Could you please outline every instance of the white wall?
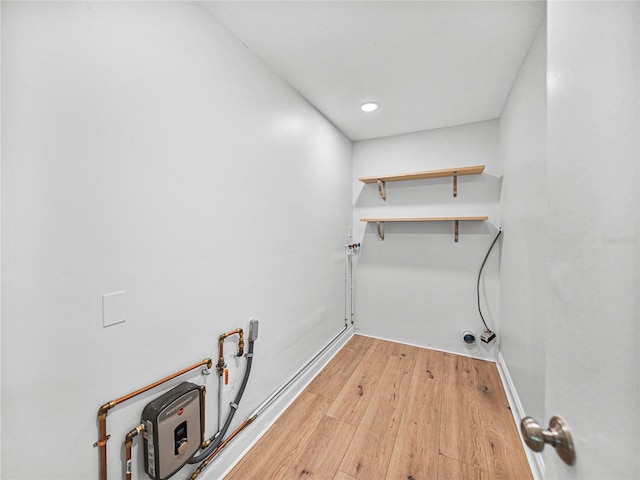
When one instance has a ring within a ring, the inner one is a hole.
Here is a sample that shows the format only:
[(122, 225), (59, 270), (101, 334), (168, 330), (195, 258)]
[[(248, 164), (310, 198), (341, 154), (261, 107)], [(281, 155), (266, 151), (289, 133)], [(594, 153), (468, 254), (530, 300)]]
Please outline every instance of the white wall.
[(546, 277), (544, 258), (546, 241), (547, 190), (546, 131), (546, 29), (544, 25), (532, 45), (506, 103), (500, 118), (500, 164), (504, 177), (502, 188), (500, 211), (504, 231), (500, 268), (500, 312), (499, 331), (501, 338), (500, 350), (526, 413), (537, 419), (544, 416), (544, 364)]
[(545, 408), (547, 415), (560, 414), (574, 431), (578, 460), (575, 468), (564, 465), (551, 449), (545, 452), (547, 478), (600, 478), (635, 479), (640, 477), (638, 452), (640, 435), (640, 410), (638, 374), (639, 274), (638, 244), (639, 240), (638, 177), (640, 150), (640, 18), (640, 5), (636, 2), (554, 2), (548, 4), (548, 195), (547, 292), (546, 389)]
[[(356, 266), (356, 316), (358, 329), (363, 334), (485, 358), (495, 359), (498, 341), (488, 345), (479, 342), (470, 349), (461, 341), (461, 331), (470, 327), (480, 334), (483, 328), (477, 309), (476, 288), (478, 270), (499, 226), (500, 173), (498, 163), (498, 121), (493, 120), (460, 126), (358, 142), (353, 147), (354, 209), (354, 239), (363, 244)], [(366, 185), (358, 181), (358, 177), (484, 164), (487, 170), (482, 175), (458, 177), (459, 198), (452, 198), (452, 177), (446, 178), (387, 183), (387, 201), (380, 200), (376, 184)], [(470, 216), (489, 215), (487, 222), (460, 223), (460, 243), (454, 243), (453, 222), (385, 224), (385, 241), (378, 240), (375, 223), (366, 225), (359, 220), (364, 217), (424, 217), (454, 215)], [(499, 311), (499, 292), (497, 282), (499, 248), (497, 244), (485, 267), (482, 298), (484, 315), (490, 327), (495, 326)]]
[[(98, 476), (97, 409), (103, 404), (206, 357), (215, 357), (217, 335), (234, 327), (246, 327), (251, 316), (261, 320), (252, 376), (237, 417), (238, 423), (343, 326), (343, 247), (351, 215), (351, 143), (344, 136), (197, 5), (175, 2), (2, 2), (2, 439), (2, 479), (86, 479)], [(109, 415), (109, 477), (121, 478), (124, 434), (138, 423), (141, 409), (158, 391), (113, 410)], [(126, 290), (126, 323), (102, 329), (101, 295)], [(209, 425), (215, 420), (215, 375), (209, 376)], [(198, 372), (184, 378), (201, 383)], [(145, 476), (138, 464), (135, 479)]]
[[(0, 114), (0, 211), (1, 213), (2, 184), (1, 180), (2, 164), (2, 147), (1, 149), (2, 141), (2, 117)], [(2, 9), (0, 5), (0, 65), (1, 67), (2, 53)], [(2, 431), (2, 382), (0, 381), (0, 433)], [(0, 340), (2, 337), (2, 295), (0, 295)], [(2, 435), (0, 434), (0, 476), (2, 471)], [(0, 71), (0, 107), (2, 104), (2, 75)], [(2, 233), (1, 221), (0, 224), (0, 254), (2, 251), (1, 241)], [(0, 373), (2, 370), (2, 356), (0, 353)], [(2, 291), (1, 276), (0, 274), (0, 292)], [(0, 272), (1, 270), (1, 253), (0, 255)]]

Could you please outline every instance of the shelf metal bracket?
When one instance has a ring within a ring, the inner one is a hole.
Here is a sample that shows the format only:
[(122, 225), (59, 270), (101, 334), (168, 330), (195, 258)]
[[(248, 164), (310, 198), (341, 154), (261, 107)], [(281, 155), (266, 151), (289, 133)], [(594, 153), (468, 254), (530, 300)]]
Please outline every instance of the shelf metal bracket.
[(459, 240), (459, 220), (454, 220), (455, 226), (454, 241), (457, 243)]
[(384, 241), (384, 222), (378, 221), (377, 224), (377, 232), (380, 239), (380, 240)]
[(383, 179), (378, 179), (377, 182), (379, 194), (382, 200), (386, 202), (386, 183)]
[(453, 174), (453, 197), (456, 198), (457, 198), (458, 190), (457, 171), (454, 171)]

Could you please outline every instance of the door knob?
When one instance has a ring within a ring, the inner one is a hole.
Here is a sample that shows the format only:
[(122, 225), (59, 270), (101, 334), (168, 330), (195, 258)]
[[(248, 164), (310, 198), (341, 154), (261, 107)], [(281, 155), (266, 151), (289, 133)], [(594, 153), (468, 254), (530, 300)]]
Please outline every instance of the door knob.
[(574, 465), (576, 461), (576, 456), (572, 436), (568, 427), (560, 417), (554, 416), (549, 423), (549, 429), (545, 430), (531, 417), (526, 417), (521, 420), (521, 431), (526, 444), (530, 448), (536, 452), (541, 452), (545, 444), (549, 444), (555, 448), (557, 453), (564, 462), (569, 465)]

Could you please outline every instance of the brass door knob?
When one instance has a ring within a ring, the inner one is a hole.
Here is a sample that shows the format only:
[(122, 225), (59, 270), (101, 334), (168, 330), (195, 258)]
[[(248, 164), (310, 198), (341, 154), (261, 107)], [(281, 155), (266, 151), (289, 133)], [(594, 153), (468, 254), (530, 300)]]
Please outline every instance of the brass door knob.
[(576, 461), (576, 455), (571, 433), (568, 427), (560, 417), (555, 416), (550, 419), (548, 430), (544, 430), (537, 421), (530, 417), (525, 417), (521, 422), (521, 432), (527, 446), (536, 452), (541, 452), (545, 444), (549, 444), (555, 448), (557, 453), (564, 462), (569, 465), (574, 465)]

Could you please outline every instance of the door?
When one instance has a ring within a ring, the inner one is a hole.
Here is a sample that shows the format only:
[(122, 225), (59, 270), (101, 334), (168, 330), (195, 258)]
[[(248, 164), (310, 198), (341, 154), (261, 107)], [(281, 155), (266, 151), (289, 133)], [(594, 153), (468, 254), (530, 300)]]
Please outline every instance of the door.
[(572, 430), (578, 462), (572, 467), (565, 465), (550, 446), (544, 448), (545, 478), (587, 478), (608, 479), (639, 478), (639, 339), (639, 256), (640, 116), (639, 99), (640, 30), (638, 2), (575, 2), (549, 1), (548, 8), (547, 96), (548, 100), (548, 194), (546, 342), (542, 356), (545, 370), (545, 418), (537, 419), (545, 428), (553, 415), (560, 415)]

